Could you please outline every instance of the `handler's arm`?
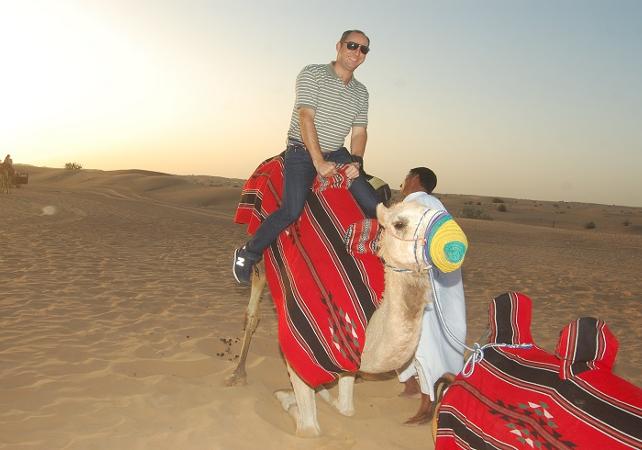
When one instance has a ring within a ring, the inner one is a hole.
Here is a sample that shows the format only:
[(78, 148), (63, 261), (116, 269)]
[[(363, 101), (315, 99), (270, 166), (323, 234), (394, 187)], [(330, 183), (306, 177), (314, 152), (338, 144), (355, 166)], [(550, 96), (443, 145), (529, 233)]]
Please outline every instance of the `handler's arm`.
[(318, 139), (317, 131), (314, 124), (315, 110), (310, 108), (299, 108), (299, 114), (301, 134), (303, 141), (311, 156), (314, 166), (319, 174), (325, 177), (333, 175), (335, 172), (335, 164), (324, 160), (322, 154)]

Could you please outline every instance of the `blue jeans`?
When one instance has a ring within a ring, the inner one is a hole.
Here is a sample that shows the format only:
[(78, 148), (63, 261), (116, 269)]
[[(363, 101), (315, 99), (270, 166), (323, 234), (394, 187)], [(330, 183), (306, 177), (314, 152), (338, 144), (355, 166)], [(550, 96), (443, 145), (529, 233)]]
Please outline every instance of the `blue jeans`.
[[(259, 258), (265, 249), (274, 242), (282, 230), (299, 218), (303, 210), (307, 196), (317, 174), (308, 150), (301, 143), (291, 143), (286, 150), (284, 160), (284, 182), (282, 200), (280, 208), (267, 217), (247, 244), (247, 250)], [(376, 218), (377, 197), (374, 190), (362, 174), (353, 180), (349, 190), (368, 218)], [(322, 154), (325, 160), (337, 163), (348, 163), (352, 162), (350, 154), (346, 148), (342, 147), (339, 150)]]

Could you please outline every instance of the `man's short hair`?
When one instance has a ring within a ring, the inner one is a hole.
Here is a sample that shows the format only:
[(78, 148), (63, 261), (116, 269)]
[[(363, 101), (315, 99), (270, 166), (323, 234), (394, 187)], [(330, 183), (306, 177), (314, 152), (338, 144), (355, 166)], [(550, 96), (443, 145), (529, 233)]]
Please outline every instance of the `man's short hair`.
[(342, 35), (341, 34), (340, 42), (345, 42), (348, 36), (352, 33), (358, 33), (363, 35), (368, 41), (368, 46), (370, 46), (370, 40), (369, 38), (364, 32), (360, 30), (355, 29), (353, 30), (348, 30), (344, 31)]
[(437, 178), (435, 173), (430, 169), (426, 167), (418, 167), (410, 170), (410, 174), (414, 176), (418, 176), (421, 184), (425, 191), (430, 194), (433, 191), (437, 184)]

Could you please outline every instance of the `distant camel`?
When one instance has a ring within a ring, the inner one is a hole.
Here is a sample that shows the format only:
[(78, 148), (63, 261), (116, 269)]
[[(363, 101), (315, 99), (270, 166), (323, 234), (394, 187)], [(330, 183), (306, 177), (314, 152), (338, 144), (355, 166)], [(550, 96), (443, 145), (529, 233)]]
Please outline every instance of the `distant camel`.
[[(400, 368), (411, 358), (417, 347), (424, 307), (429, 297), (430, 283), (427, 274), (428, 267), (421, 254), (424, 248), (416, 242), (425, 235), (428, 220), (424, 220), (427, 208), (415, 203), (400, 203), (388, 208), (380, 203), (377, 208), (377, 218), (383, 229), (380, 239), (378, 255), (386, 262), (384, 275), (385, 285), (381, 306), (374, 312), (367, 326), (365, 344), (361, 357), (360, 371), (368, 373), (383, 373)], [(296, 435), (310, 437), (319, 436), (321, 432), (317, 419), (315, 397), (315, 390), (307, 385), (287, 363), (292, 390), (274, 392), (283, 407), (296, 421)], [(245, 333), (239, 362), (234, 373), (225, 381), (228, 386), (246, 383), (245, 361), (251, 337), (258, 323), (258, 307), (262, 291), (266, 282), (263, 270), (253, 275), (251, 296), (247, 311)], [(354, 415), (353, 393), (355, 373), (344, 373), (338, 380), (338, 396), (335, 400), (325, 388), (319, 389), (319, 395), (345, 416)]]

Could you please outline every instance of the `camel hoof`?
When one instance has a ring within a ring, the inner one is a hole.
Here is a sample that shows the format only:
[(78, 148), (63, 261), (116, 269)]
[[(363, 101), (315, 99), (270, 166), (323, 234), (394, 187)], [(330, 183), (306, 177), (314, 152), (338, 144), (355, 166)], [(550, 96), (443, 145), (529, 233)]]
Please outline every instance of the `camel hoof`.
[(246, 375), (240, 375), (236, 373), (233, 373), (233, 374), (227, 377), (224, 382), (225, 386), (231, 387), (234, 386), (242, 386), (247, 385)]
[(296, 406), (296, 399), (293, 390), (278, 390), (274, 392), (274, 394), (281, 404), (282, 408), (287, 412), (289, 411), (291, 407)]
[(347, 417), (351, 417), (354, 416), (355, 412), (355, 410), (354, 408), (343, 410), (338, 407), (340, 406), (335, 406), (338, 412), (342, 415)]
[(315, 438), (321, 436), (321, 431), (320, 429), (316, 427), (310, 426), (311, 427), (299, 428), (297, 429), (296, 434), (297, 437), (306, 438)]

